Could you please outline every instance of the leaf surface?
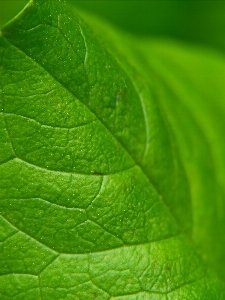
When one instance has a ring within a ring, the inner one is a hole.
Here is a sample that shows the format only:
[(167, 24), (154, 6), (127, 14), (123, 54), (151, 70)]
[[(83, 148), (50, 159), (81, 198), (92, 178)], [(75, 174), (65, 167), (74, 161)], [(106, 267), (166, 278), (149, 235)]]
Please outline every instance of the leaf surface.
[[(224, 177), (223, 150), (211, 148), (216, 140), (222, 137), (221, 122), (211, 115), (211, 107), (221, 114), (225, 111), (222, 99), (214, 109), (210, 94), (202, 92), (202, 79), (209, 80), (204, 74), (210, 54), (193, 53), (198, 61), (196, 75), (192, 74), (187, 58), (191, 51), (165, 43), (167, 51), (163, 51), (160, 42), (144, 42), (116, 34), (106, 26), (85, 16), (89, 26), (79, 17), (75, 16), (63, 1), (48, 1), (38, 0), (30, 2), (21, 14), (3, 28), (0, 40), (1, 103), (0, 126), (0, 210), (1, 214), (0, 289), (1, 299), (55, 299), (199, 299), (224, 299), (223, 283), (209, 270), (207, 263), (223, 278), (223, 271), (218, 270), (223, 259), (224, 239), (221, 228), (225, 221), (223, 214), (222, 188), (217, 190), (217, 185)], [(224, 60), (215, 55), (211, 71), (224, 73)], [(219, 81), (215, 81), (212, 87), (224, 99), (224, 92)], [(213, 242), (219, 239), (222, 245), (213, 254)], [(217, 174), (212, 165), (213, 157), (220, 168)], [(211, 132), (206, 118), (212, 118), (211, 122), (214, 126)], [(215, 204), (209, 202), (216, 197)], [(199, 110), (204, 112), (199, 118)]]

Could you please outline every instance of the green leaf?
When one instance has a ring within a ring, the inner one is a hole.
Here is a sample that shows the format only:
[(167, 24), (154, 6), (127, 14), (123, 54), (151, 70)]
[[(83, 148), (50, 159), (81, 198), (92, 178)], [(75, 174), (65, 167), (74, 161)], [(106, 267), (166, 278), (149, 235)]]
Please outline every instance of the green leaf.
[(223, 120), (225, 109), (225, 90), (222, 83), (225, 73), (224, 58), (204, 50), (167, 42), (142, 40), (115, 33), (112, 29), (90, 16), (82, 13), (83, 19), (77, 16), (61, 0), (49, 1), (38, 0), (30, 2), (21, 14), (3, 28), (0, 39), (0, 96), (1, 100), (0, 127), (0, 240), (0, 299), (50, 300), (65, 299), (161, 299), (165, 300), (186, 299), (224, 299), (224, 254), (225, 240), (223, 229), (225, 225), (223, 187), (225, 168), (223, 133)]

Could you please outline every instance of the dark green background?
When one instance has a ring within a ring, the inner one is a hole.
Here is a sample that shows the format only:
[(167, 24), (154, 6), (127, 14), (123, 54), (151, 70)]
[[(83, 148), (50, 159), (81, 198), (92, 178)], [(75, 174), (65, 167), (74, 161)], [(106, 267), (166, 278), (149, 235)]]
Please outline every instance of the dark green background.
[[(74, 1), (69, 1), (78, 7), (95, 13), (122, 28), (132, 33), (141, 35), (170, 37), (181, 40), (210, 45), (221, 50), (225, 50), (225, 1), (190, 1), (170, 1), (166, 0), (156, 1), (121, 1), (107, 0), (103, 1), (91, 0), (87, 1), (81, 0)], [(28, 1), (12, 1), (0, 0), (0, 28), (7, 21), (11, 19), (24, 5)]]
[[(107, 19), (111, 22), (124, 29), (135, 34), (149, 36), (160, 36), (173, 38), (191, 42), (209, 45), (221, 50), (225, 51), (225, 1), (209, 1), (205, 0), (197, 1), (192, 0), (186, 1), (172, 1), (166, 0), (142, 1), (132, 1), (128, 0), (124, 1), (106, 0), (102, 1), (92, 0), (87, 1), (83, 0), (69, 1), (78, 7), (95, 13), (103, 18)], [(11, 19), (24, 5), (28, 1), (12, 1), (0, 0), (0, 28), (7, 21)]]

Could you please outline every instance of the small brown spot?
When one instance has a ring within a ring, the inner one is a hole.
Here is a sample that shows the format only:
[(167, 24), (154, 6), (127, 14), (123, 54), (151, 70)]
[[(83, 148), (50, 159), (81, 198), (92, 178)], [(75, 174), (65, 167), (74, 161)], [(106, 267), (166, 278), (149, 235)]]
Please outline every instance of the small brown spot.
[(104, 173), (95, 171), (91, 174), (96, 175), (104, 175), (102, 174)]

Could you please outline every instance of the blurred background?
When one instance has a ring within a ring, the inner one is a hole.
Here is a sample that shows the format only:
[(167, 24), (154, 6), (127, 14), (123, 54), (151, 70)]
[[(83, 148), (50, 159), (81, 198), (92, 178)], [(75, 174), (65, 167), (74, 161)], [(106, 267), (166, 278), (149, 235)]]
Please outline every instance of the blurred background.
[[(168, 37), (194, 43), (203, 44), (225, 51), (225, 0), (220, 1), (216, 0), (212, 1), (202, 0), (188, 0), (184, 1), (180, 0), (104, 0), (67, 0), (73, 5), (93, 13), (124, 29), (137, 35), (147, 36)], [(27, 2), (27, 0), (0, 0), (0, 28), (20, 11)]]

